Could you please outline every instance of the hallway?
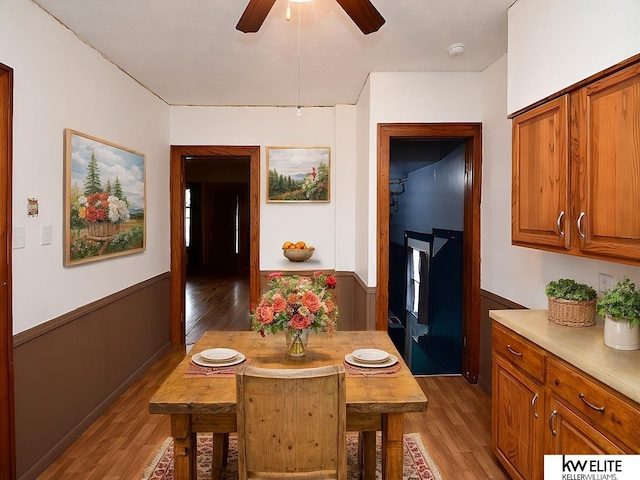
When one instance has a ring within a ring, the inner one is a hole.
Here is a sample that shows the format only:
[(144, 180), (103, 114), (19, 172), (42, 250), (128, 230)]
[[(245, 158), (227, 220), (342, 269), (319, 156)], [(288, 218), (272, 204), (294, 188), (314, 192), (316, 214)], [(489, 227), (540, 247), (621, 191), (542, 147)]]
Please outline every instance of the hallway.
[(186, 278), (185, 307), (185, 342), (188, 348), (196, 342), (206, 330), (223, 330), (234, 331), (250, 329), (249, 294), (249, 278), (247, 273), (238, 272), (234, 274), (188, 274)]

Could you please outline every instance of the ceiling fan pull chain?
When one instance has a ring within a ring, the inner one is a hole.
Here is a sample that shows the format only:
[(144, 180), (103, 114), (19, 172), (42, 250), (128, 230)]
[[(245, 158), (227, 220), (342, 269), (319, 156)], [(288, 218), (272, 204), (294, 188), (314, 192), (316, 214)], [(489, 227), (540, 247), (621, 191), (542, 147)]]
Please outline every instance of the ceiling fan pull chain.
[(298, 3), (298, 56), (297, 61), (298, 59), (297, 72), (297, 110), (296, 114), (299, 116), (301, 115), (300, 94), (301, 72), (301, 10), (300, 3)]

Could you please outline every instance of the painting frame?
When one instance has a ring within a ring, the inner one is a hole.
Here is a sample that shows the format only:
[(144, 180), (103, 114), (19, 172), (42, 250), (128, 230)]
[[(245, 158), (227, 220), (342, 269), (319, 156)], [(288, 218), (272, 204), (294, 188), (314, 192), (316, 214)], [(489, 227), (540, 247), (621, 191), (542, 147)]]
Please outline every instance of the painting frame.
[(288, 203), (292, 202), (305, 203), (330, 203), (331, 171), (331, 147), (324, 147), (269, 146), (266, 149), (266, 170), (267, 174), (266, 183), (266, 203)]
[(68, 128), (64, 130), (64, 159), (65, 177), (64, 200), (64, 266), (67, 267), (146, 251), (146, 158), (144, 154), (116, 144), (75, 130)]

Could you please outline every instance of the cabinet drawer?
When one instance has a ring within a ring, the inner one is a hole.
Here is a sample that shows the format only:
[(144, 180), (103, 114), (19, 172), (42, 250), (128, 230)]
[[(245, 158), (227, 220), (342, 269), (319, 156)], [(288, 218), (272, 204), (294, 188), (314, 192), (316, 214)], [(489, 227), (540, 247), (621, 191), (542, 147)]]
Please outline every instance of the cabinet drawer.
[(545, 358), (544, 351), (527, 340), (514, 333), (507, 330), (501, 325), (494, 321), (493, 326), (493, 351), (505, 358), (514, 365), (516, 365), (534, 378), (541, 382), (544, 382), (545, 376)]
[(640, 410), (632, 404), (614, 395), (578, 370), (570, 367), (555, 359), (549, 358), (547, 364), (548, 385), (552, 392), (567, 401), (573, 408), (577, 412), (598, 429), (616, 437), (635, 451), (640, 451), (640, 435), (637, 428), (640, 423)]

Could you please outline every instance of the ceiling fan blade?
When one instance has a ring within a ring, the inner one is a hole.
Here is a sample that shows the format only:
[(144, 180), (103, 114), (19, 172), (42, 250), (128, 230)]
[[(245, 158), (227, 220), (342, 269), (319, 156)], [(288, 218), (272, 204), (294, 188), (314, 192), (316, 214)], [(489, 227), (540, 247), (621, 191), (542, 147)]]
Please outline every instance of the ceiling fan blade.
[(239, 21), (236, 27), (236, 29), (245, 33), (254, 33), (258, 31), (275, 2), (275, 0), (250, 0)]
[(337, 0), (337, 1), (349, 16), (365, 35), (377, 31), (386, 21), (369, 0)]

